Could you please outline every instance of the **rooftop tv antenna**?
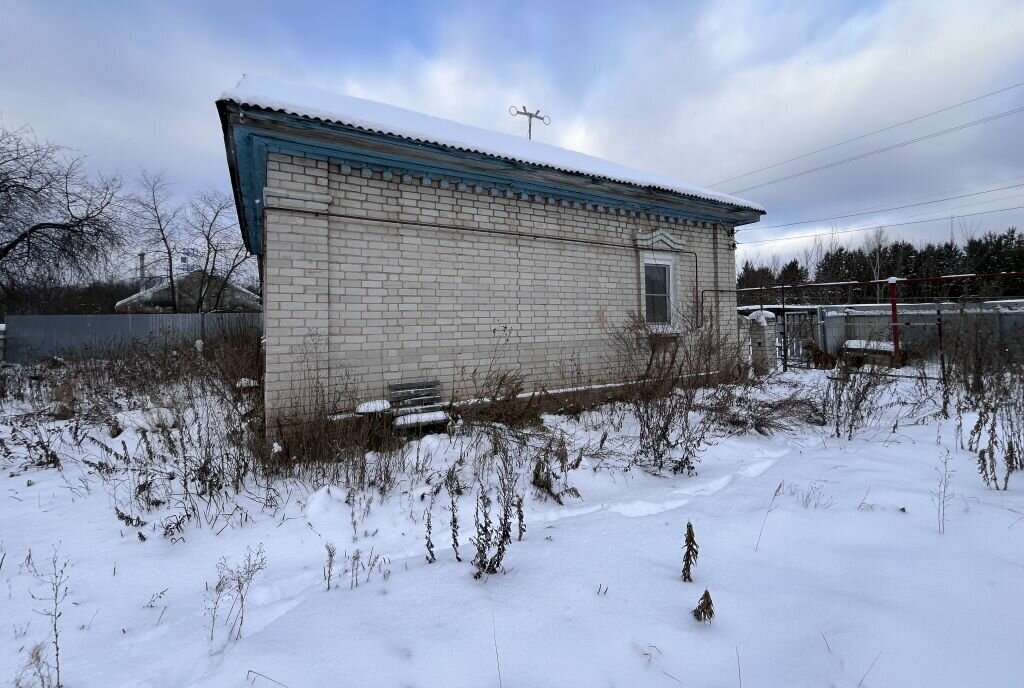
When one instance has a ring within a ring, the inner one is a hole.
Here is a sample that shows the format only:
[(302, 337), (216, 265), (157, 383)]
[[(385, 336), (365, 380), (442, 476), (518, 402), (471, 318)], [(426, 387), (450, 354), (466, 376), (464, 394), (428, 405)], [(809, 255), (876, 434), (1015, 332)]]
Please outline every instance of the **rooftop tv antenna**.
[(535, 112), (529, 112), (524, 105), (519, 109), (514, 106), (509, 106), (509, 112), (511, 116), (518, 116), (520, 115), (528, 117), (528, 139), (532, 139), (532, 123), (534, 119), (538, 119), (546, 125), (550, 124), (551, 118), (548, 116), (542, 116), (539, 109)]

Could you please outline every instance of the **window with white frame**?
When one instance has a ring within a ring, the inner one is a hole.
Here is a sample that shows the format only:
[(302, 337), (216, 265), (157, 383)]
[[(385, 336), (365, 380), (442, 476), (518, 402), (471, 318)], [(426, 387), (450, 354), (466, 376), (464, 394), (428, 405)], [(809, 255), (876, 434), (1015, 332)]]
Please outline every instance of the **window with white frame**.
[(674, 261), (671, 255), (652, 252), (644, 255), (644, 274), (645, 318), (648, 323), (669, 325), (672, 320), (672, 311), (674, 298)]

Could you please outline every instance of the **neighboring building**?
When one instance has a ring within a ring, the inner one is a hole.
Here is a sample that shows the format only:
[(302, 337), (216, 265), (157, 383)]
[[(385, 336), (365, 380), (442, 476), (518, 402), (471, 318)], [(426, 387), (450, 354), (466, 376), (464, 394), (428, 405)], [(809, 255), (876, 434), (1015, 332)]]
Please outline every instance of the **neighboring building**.
[(349, 401), (385, 396), (389, 385), (439, 379), (447, 395), (472, 396), (489, 369), (515, 369), (523, 373), (529, 389), (608, 379), (610, 329), (638, 311), (667, 332), (694, 326), (672, 314), (704, 310), (703, 325), (735, 333), (734, 227), (757, 221), (764, 211), (756, 204), (534, 141), (475, 128), (370, 101), (248, 77), (217, 101), (243, 237), (250, 251), (258, 256), (263, 287), (266, 354), (266, 402), (269, 417), (303, 410), (312, 386), (333, 395), (349, 390)]
[(175, 278), (175, 293), (173, 299), (169, 281), (165, 276), (156, 284), (118, 302), (115, 306), (116, 313), (168, 313), (175, 312), (173, 305), (176, 298), (178, 305), (177, 312), (257, 312), (261, 310), (261, 300), (259, 296), (245, 289), (232, 284), (220, 277), (209, 275), (202, 270), (194, 270)]

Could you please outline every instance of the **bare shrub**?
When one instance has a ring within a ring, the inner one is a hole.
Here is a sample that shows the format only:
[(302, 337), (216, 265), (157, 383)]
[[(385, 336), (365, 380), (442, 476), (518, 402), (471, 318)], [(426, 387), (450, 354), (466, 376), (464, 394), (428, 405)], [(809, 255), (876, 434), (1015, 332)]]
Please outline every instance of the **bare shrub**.
[(894, 401), (883, 401), (896, 383), (896, 378), (870, 366), (856, 369), (841, 364), (831, 373), (816, 394), (818, 403), (835, 437), (844, 437), (850, 441), (859, 432), (878, 423), (886, 410), (892, 408)]
[(462, 562), (459, 549), (458, 499), (463, 493), (464, 487), (460, 481), (459, 472), (460, 466), (464, 464), (464, 458), (460, 457), (459, 461), (450, 467), (445, 474), (443, 485), (449, 495), (450, 505), (450, 516), (451, 542), (456, 561)]
[(579, 452), (570, 460), (566, 438), (561, 433), (554, 433), (547, 436), (546, 441), (539, 445), (533, 456), (532, 484), (539, 494), (561, 504), (566, 496), (581, 498), (576, 488), (568, 484), (565, 478), (570, 471), (578, 468), (582, 462), (583, 452)]
[(767, 436), (780, 432), (790, 432), (807, 425), (821, 426), (825, 424), (824, 413), (814, 398), (809, 397), (803, 389), (791, 393), (779, 394), (780, 382), (770, 374), (762, 377), (751, 377), (734, 384), (721, 386), (701, 407), (709, 416), (716, 429), (728, 435), (746, 434), (752, 432)]
[(208, 590), (206, 608), (210, 626), (210, 638), (212, 642), (219, 617), (228, 628), (228, 639), (240, 640), (243, 629), (246, 599), (255, 575), (267, 567), (267, 559), (261, 543), (255, 552), (251, 548), (247, 548), (246, 556), (242, 563), (232, 568), (224, 557), (217, 563), (217, 579), (213, 587)]
[(937, 527), (939, 535), (944, 534), (947, 519), (947, 508), (954, 495), (950, 489), (951, 478), (954, 471), (950, 468), (951, 456), (949, 451), (945, 450), (936, 469), (938, 476), (936, 487), (932, 492), (932, 498), (936, 508)]
[(436, 562), (436, 556), (434, 550), (434, 546), (432, 538), (432, 514), (436, 492), (432, 492), (429, 505), (426, 511), (425, 520), (426, 531), (425, 542), (427, 552), (426, 559), (427, 563), (431, 564)]
[(13, 475), (32, 469), (61, 469), (63, 465), (62, 455), (59, 449), (62, 442), (62, 430), (58, 427), (44, 425), (32, 418), (12, 418), (10, 422), (10, 433), (7, 440), (0, 440), (0, 453), (5, 459), (20, 462)]
[(493, 575), (503, 570), (502, 564), (508, 548), (512, 542), (512, 531), (518, 499), (515, 490), (517, 476), (514, 464), (510, 459), (501, 462), (498, 474), (498, 516), (496, 526), (492, 521), (490, 512), (492, 501), (482, 484), (479, 489), (475, 516), (476, 534), (473, 541), (477, 552), (472, 562), (475, 569), (474, 578), (479, 579), (485, 575)]
[[(350, 578), (350, 589), (358, 589), (361, 579), (364, 584), (368, 583), (375, 571), (385, 582), (389, 579), (391, 571), (389, 567), (390, 563), (389, 559), (371, 549), (368, 554), (357, 548), (350, 556), (346, 550), (344, 559), (346, 566), (344, 573), (348, 574)], [(366, 577), (361, 577), (364, 572)]]
[(706, 396), (714, 393), (703, 388), (735, 374), (738, 368), (738, 345), (710, 326), (698, 328), (683, 314), (677, 314), (678, 330), (667, 331), (660, 326), (647, 323), (642, 314), (631, 314), (622, 326), (609, 332), (610, 346), (624, 383), (624, 397), (638, 426), (636, 464), (658, 474), (666, 469), (693, 475), (700, 451), (710, 440), (712, 421), (708, 414), (700, 412)]
[(526, 394), (523, 373), (518, 369), (493, 369), (487, 371), (480, 377), (476, 371), (471, 372), (469, 384), (476, 391), (476, 398), (466, 402), (452, 400), (449, 407), (451, 415), (466, 428), (500, 423), (513, 427), (540, 426), (540, 394)]
[(35, 612), (47, 618), (51, 629), (51, 640), (53, 651), (53, 665), (48, 662), (43, 644), (35, 645), (30, 651), (25, 675), (42, 687), (62, 688), (61, 669), (60, 620), (63, 614), (62, 607), (69, 594), (67, 569), (69, 564), (68, 559), (60, 560), (58, 548), (55, 547), (49, 561), (50, 567), (46, 573), (35, 571), (34, 576), (45, 587), (41, 594), (30, 593), (33, 599), (45, 605)]
[(60, 688), (60, 684), (54, 675), (54, 668), (47, 657), (46, 643), (38, 643), (31, 646), (27, 654), (26, 662), (14, 679), (13, 688)]
[[(1024, 370), (1008, 370), (1000, 375), (989, 375), (984, 390), (975, 395), (978, 402), (975, 411), (977, 418), (968, 437), (967, 447), (978, 453), (980, 465), (987, 464), (987, 470), (981, 473), (988, 485), (995, 489), (1008, 489), (1010, 476), (1018, 470), (1024, 470)], [(1003, 475), (1000, 485), (999, 475), (1000, 469)]]
[(326, 554), (326, 562), (324, 568), (324, 576), (326, 583), (326, 590), (330, 592), (333, 577), (336, 554), (336, 547), (331, 543), (329, 542), (325, 544)]
[(791, 483), (786, 486), (785, 490), (787, 494), (795, 498), (800, 505), (806, 509), (812, 508), (817, 509), (827, 509), (834, 505), (834, 500), (825, 493), (822, 484), (816, 481), (812, 481), (805, 486), (801, 486), (795, 483)]
[[(978, 454), (978, 473), (991, 489), (1008, 489), (1011, 474), (1024, 469), (1024, 359), (1012, 350), (1000, 346), (996, 337), (961, 333), (957, 338), (953, 356), (946, 374), (952, 382), (955, 398), (956, 426), (961, 445)], [(965, 440), (965, 421), (971, 425)], [(974, 423), (969, 423), (970, 416), (974, 416)]]

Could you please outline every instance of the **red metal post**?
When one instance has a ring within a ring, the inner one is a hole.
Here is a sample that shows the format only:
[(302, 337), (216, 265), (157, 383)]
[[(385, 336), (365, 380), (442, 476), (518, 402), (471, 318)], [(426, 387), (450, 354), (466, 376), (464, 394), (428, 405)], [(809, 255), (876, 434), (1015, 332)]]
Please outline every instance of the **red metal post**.
[(902, 365), (902, 360), (900, 344), (900, 333), (898, 317), (897, 298), (898, 293), (897, 280), (896, 276), (888, 278), (891, 313), (893, 348), (892, 366), (899, 369)]

